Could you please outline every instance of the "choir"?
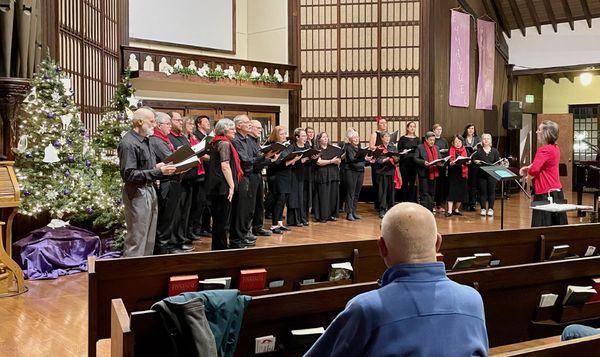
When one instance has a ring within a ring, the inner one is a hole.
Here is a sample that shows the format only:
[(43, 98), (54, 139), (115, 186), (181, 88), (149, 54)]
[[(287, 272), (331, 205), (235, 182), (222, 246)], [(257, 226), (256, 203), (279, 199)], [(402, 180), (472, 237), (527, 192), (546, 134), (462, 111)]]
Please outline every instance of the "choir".
[[(182, 174), (164, 175), (155, 183), (158, 199), (158, 216), (154, 254), (178, 253), (193, 250), (193, 241), (212, 234), (212, 250), (254, 246), (258, 236), (268, 236), (308, 225), (311, 220), (322, 223), (337, 220), (341, 210), (349, 222), (361, 219), (357, 209), (366, 167), (371, 166), (373, 200), (376, 213), (381, 217), (399, 200), (419, 203), (434, 213), (443, 213), (447, 216), (461, 215), (461, 204), (470, 209), (472, 197), (478, 197), (482, 216), (493, 216), (496, 181), (478, 169), (482, 165), (496, 164), (499, 159), (498, 151), (493, 146), (490, 134), (478, 136), (473, 124), (466, 125), (464, 136), (455, 135), (449, 143), (442, 135), (442, 127), (437, 123), (421, 139), (416, 130), (416, 123), (411, 121), (406, 124), (404, 134), (394, 143), (385, 118), (377, 118), (377, 130), (372, 133), (367, 147), (361, 147), (358, 131), (348, 129), (345, 142), (335, 145), (326, 132), (315, 133), (313, 128), (296, 128), (289, 134), (286, 127), (275, 126), (265, 142), (261, 144), (262, 124), (243, 114), (233, 119), (219, 119), (211, 135), (209, 118), (205, 116), (182, 118), (180, 114), (155, 112), (156, 123), (154, 134), (149, 137), (149, 145), (155, 161), (160, 163), (183, 145), (195, 146), (208, 136), (213, 136), (208, 153), (201, 156), (197, 167)], [(271, 220), (269, 229), (262, 228), (265, 217)]]

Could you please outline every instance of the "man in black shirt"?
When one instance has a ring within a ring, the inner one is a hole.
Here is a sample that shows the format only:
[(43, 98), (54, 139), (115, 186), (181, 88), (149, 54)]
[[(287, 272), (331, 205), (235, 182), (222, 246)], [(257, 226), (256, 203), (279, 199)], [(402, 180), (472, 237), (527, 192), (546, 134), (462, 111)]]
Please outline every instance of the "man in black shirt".
[[(250, 189), (254, 194), (254, 208), (252, 211), (251, 232), (256, 236), (271, 236), (272, 232), (263, 228), (264, 218), (264, 184), (262, 176), (263, 168), (271, 162), (276, 161), (279, 157), (280, 153), (278, 153), (273, 155), (274, 154), (266, 155), (271, 158), (269, 159), (266, 164), (255, 165), (250, 176)], [(252, 151), (255, 155), (259, 155), (260, 151), (260, 146), (259, 142), (261, 138), (262, 129), (262, 124), (257, 120), (251, 120), (251, 129), (249, 135), (252, 138), (249, 141)]]
[(244, 174), (239, 183), (238, 190), (234, 195), (232, 205), (232, 214), (230, 236), (230, 245), (236, 248), (255, 245), (256, 237), (250, 233), (250, 227), (253, 215), (253, 210), (255, 206), (256, 193), (256, 189), (250, 187), (250, 176), (253, 174), (255, 167), (263, 167), (269, 164), (273, 153), (268, 156), (263, 156), (260, 151), (256, 151), (252, 145), (253, 139), (248, 136), (251, 130), (251, 125), (250, 120), (247, 115), (239, 115), (234, 118), (234, 122), (236, 127), (236, 133), (232, 143), (238, 152), (242, 169)]
[(172, 175), (175, 171), (175, 166), (156, 162), (155, 156), (149, 144), (148, 136), (152, 135), (156, 121), (154, 114), (151, 110), (143, 108), (135, 111), (132, 121), (133, 128), (121, 139), (118, 148), (118, 152), (120, 167), (120, 174), (124, 182), (123, 193), (123, 199), (127, 229), (122, 256), (128, 257), (148, 255), (153, 255), (158, 209), (156, 192), (153, 186), (155, 181), (164, 175)]
[[(191, 214), (190, 218), (191, 222), (190, 225), (191, 233), (196, 236), (209, 237), (211, 236), (211, 215), (209, 201), (206, 199), (202, 199), (201, 202), (192, 201), (192, 205), (197, 211)], [(211, 129), (210, 118), (205, 115), (201, 115), (194, 118), (194, 122), (196, 129), (193, 133), (200, 142), (209, 134)], [(202, 161), (205, 173), (205, 177), (208, 177), (208, 172), (210, 168), (209, 161), (208, 157)], [(205, 190), (204, 183), (201, 189)]]

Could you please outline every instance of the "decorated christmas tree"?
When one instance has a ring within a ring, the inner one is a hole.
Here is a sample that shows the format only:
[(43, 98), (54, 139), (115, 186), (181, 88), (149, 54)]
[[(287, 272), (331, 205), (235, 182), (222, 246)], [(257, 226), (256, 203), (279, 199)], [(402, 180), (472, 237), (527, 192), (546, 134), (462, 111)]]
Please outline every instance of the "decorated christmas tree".
[(49, 58), (45, 58), (31, 82), (31, 91), (24, 101), (23, 114), (20, 119), (18, 147), (15, 151), (16, 157), (16, 170), (22, 196), (20, 214), (35, 215), (45, 211), (50, 212), (52, 218), (66, 219), (79, 211), (90, 209), (89, 204), (94, 194), (91, 189), (96, 178), (92, 168), (92, 152), (89, 139), (89, 134), (80, 120), (80, 113), (74, 101), (74, 95), (70, 80), (59, 65)]

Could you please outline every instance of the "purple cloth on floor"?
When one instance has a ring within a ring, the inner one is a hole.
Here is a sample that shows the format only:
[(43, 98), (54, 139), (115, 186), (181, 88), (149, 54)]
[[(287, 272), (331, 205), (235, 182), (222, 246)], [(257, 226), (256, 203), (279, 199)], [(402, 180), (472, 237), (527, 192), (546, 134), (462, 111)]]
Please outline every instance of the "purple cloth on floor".
[(68, 226), (54, 229), (46, 226), (32, 232), (26, 237), (13, 244), (20, 253), (20, 263), (26, 279), (54, 279), (59, 276), (87, 271), (87, 257), (91, 255), (95, 256), (108, 257), (118, 256), (118, 252), (101, 252), (102, 244), (100, 238), (92, 232), (73, 226)]

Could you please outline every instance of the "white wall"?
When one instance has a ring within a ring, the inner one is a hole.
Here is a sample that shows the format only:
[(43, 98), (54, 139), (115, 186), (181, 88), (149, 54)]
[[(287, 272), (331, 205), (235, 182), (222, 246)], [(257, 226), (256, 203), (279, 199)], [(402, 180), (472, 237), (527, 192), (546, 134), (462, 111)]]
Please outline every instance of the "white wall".
[(505, 36), (509, 47), (509, 63), (516, 65), (515, 69), (523, 69), (518, 66), (530, 68), (540, 68), (595, 63), (600, 63), (600, 18), (592, 20), (592, 29), (588, 28), (585, 20), (575, 22), (575, 31), (571, 31), (568, 23), (558, 24), (558, 33), (555, 33), (551, 25), (542, 25), (542, 32), (540, 36), (535, 27), (526, 28), (526, 37), (522, 36), (520, 30), (512, 30), (510, 39)]
[(281, 0), (249, 0), (248, 5), (247, 14), (248, 58), (254, 60), (281, 63), (288, 63), (288, 30), (287, 1)]

